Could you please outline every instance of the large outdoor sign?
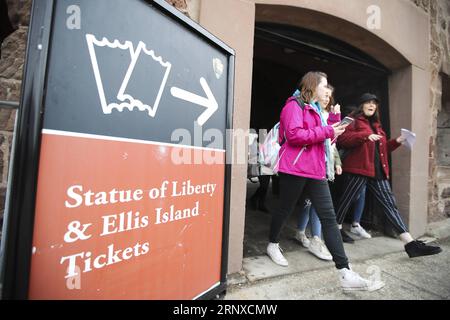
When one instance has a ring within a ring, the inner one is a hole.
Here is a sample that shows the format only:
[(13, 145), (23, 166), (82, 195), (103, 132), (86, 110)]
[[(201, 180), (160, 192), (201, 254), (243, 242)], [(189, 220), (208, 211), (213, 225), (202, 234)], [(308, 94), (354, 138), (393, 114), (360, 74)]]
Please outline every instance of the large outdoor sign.
[(233, 51), (214, 37), (162, 1), (124, 0), (75, 0), (71, 1), (35, 1), (32, 28), (40, 27), (39, 17), (51, 16), (50, 31), (38, 49), (47, 53), (41, 108), (43, 112), (29, 274), (28, 297), (32, 299), (195, 299), (224, 288), (225, 270), (227, 208), (226, 131), (229, 126), (232, 89)]

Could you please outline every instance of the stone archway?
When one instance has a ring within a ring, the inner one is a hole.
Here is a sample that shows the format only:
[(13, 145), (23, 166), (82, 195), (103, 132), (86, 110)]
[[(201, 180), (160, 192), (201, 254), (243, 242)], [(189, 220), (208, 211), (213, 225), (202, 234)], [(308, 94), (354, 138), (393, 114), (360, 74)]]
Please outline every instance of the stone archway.
[(283, 24), (315, 31), (345, 42), (354, 47), (359, 49), (375, 59), (387, 68), (391, 70), (396, 70), (408, 66), (409, 62), (403, 55), (385, 41), (367, 30), (353, 23), (338, 17), (314, 10), (298, 7), (282, 5), (278, 5), (256, 4), (255, 22), (261, 22)]

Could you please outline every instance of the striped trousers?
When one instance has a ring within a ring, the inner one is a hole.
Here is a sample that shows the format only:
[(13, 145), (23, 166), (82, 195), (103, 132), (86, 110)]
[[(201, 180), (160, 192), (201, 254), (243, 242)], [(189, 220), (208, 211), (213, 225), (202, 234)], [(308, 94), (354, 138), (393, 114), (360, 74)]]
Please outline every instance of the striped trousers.
[(338, 224), (342, 224), (347, 213), (351, 205), (360, 193), (365, 184), (367, 192), (372, 194), (381, 206), (386, 217), (389, 222), (399, 234), (409, 232), (401, 217), (397, 207), (395, 199), (389, 184), (388, 180), (379, 180), (360, 175), (350, 174), (345, 174), (346, 178), (343, 193), (342, 193), (337, 206), (336, 216)]

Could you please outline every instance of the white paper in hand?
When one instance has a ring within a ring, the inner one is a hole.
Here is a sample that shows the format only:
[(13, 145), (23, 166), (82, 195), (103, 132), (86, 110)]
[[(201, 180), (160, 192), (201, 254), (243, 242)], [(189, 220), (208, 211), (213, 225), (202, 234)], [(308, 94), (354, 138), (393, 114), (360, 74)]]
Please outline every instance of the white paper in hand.
[(401, 131), (401, 136), (406, 140), (402, 143), (410, 149), (412, 149), (412, 147), (415, 142), (416, 138), (416, 134), (406, 129), (402, 128)]

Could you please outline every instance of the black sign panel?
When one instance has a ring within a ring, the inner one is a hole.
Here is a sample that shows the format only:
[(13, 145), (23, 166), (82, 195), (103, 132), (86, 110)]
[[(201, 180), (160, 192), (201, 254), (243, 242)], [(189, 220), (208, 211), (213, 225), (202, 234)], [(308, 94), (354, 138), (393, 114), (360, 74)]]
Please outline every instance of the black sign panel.
[[(13, 159), (11, 184), (8, 190), (2, 253), (3, 296), (7, 298), (56, 299), (192, 299), (209, 297), (225, 290), (229, 209), (230, 165), (226, 165), (226, 130), (231, 128), (231, 114), (233, 90), (234, 52), (222, 42), (163, 1), (125, 0), (85, 0), (63, 1), (35, 0), (33, 7), (24, 81)], [(212, 162), (175, 162), (172, 155), (184, 150), (216, 156)], [(210, 129), (214, 129), (207, 140), (202, 135)]]
[[(141, 1), (108, 0), (84, 1), (70, 1), (70, 6), (78, 6), (80, 15), (80, 28), (69, 29), (70, 16), (77, 13), (67, 14), (68, 2), (56, 1), (51, 47), (44, 128), (51, 129), (167, 142), (171, 142), (171, 133), (178, 128), (185, 128), (194, 134), (194, 123), (198, 120), (204, 132), (210, 128), (218, 129), (224, 133), (229, 78), (228, 69), (229, 53), (205, 40), (201, 34), (190, 31), (188, 26), (176, 22), (165, 12), (150, 9), (151, 4)], [(132, 127), (123, 124), (133, 123)]]

